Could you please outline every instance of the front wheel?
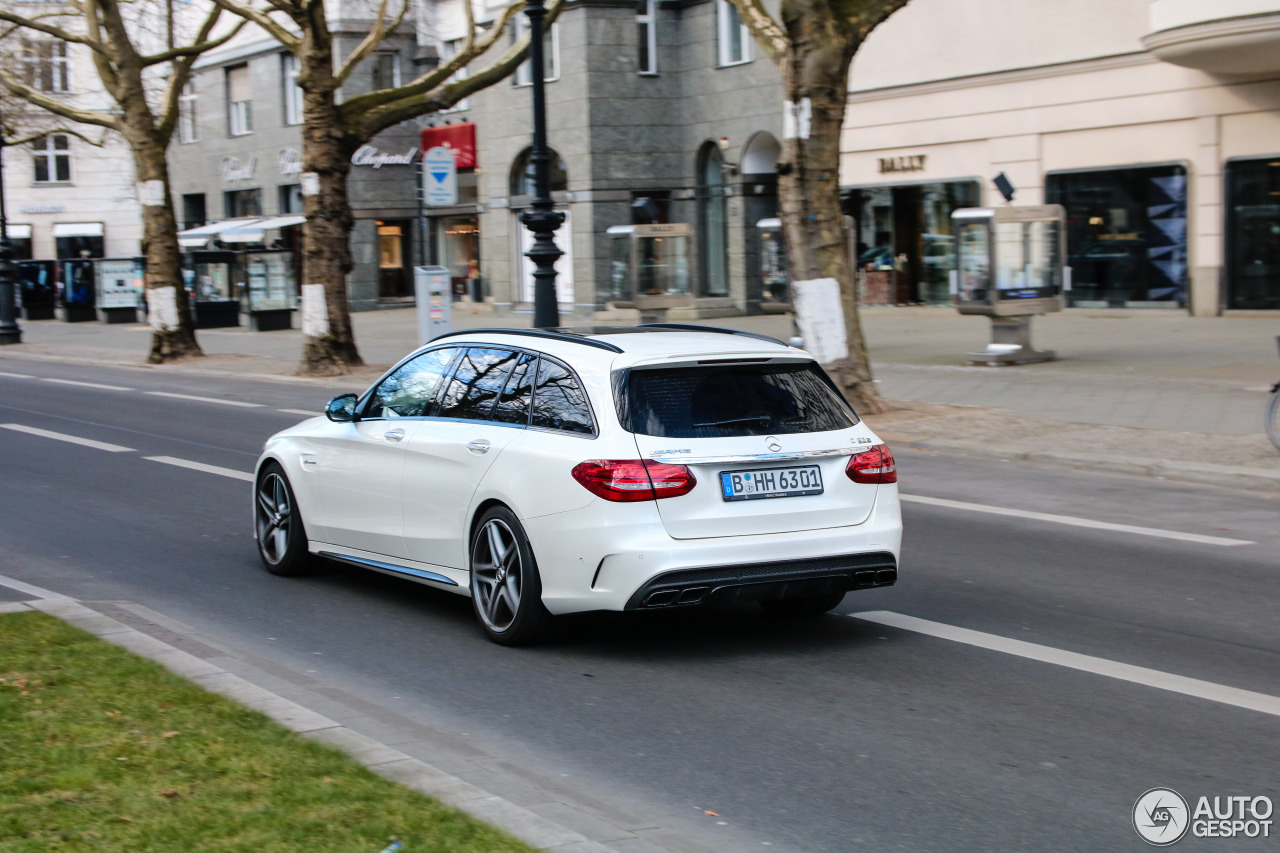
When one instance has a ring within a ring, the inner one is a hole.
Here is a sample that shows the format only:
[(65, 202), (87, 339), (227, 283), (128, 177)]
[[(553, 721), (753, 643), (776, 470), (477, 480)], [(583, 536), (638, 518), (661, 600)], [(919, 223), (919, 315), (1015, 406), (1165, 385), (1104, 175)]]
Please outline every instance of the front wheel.
[(308, 543), (300, 512), (286, 474), (278, 463), (269, 462), (261, 469), (255, 489), (255, 530), (259, 553), (265, 567), (270, 573), (280, 576), (295, 576), (307, 573), (312, 567), (312, 558), (308, 551)]
[(513, 646), (531, 643), (543, 636), (554, 619), (541, 603), (542, 591), (539, 573), (527, 538), (517, 518), (508, 508), (498, 506), (487, 511), (476, 526), (472, 542), (470, 564), (470, 585), (474, 612), (489, 638), (496, 643)]
[(1268, 405), (1265, 422), (1267, 435), (1275, 446), (1280, 450), (1280, 383), (1273, 388), (1273, 393)]

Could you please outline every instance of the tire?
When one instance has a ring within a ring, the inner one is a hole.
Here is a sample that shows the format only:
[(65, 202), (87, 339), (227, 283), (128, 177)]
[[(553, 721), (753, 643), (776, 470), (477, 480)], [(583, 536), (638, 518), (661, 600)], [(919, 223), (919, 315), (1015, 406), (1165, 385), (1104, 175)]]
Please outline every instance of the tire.
[(817, 595), (786, 599), (759, 601), (760, 606), (771, 615), (782, 617), (811, 617), (827, 613), (839, 605), (845, 596), (846, 590), (842, 589)]
[(497, 506), (485, 512), (476, 524), (470, 551), (470, 584), (472, 604), (477, 619), (490, 640), (501, 645), (516, 646), (533, 643), (548, 633), (555, 618), (543, 607), (541, 582), (535, 559), (522, 526), (514, 514), (507, 507)]
[(308, 542), (301, 514), (289, 481), (282, 467), (277, 462), (268, 462), (260, 469), (254, 492), (255, 537), (260, 557), (267, 571), (276, 576), (297, 576), (309, 573), (313, 567), (314, 561), (308, 550)]
[(1277, 384), (1269, 401), (1265, 421), (1266, 431), (1268, 436), (1277, 449), (1280, 449), (1280, 384)]

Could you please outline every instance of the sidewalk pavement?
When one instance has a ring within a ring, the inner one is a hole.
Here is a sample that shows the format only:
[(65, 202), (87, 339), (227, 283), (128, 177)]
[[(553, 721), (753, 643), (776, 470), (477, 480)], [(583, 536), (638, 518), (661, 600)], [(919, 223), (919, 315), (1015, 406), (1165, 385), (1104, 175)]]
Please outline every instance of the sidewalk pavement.
[[(989, 337), (988, 320), (937, 307), (864, 308), (863, 321), (877, 379), (895, 410), (867, 419), (888, 442), (926, 450), (1039, 461), (1085, 468), (1280, 491), (1280, 455), (1263, 434), (1263, 415), (1271, 384), (1280, 379), (1280, 319), (1263, 317), (1194, 318), (1172, 311), (1069, 311), (1034, 319), (1032, 335), (1038, 347), (1058, 351), (1058, 362), (998, 368), (964, 366), (964, 353), (983, 349)], [(353, 315), (358, 345), (369, 366), (348, 377), (310, 381), (293, 376), (302, 345), (299, 330), (259, 333), (243, 328), (201, 330), (197, 335), (207, 356), (155, 369), (316, 382), (337, 389), (360, 389), (416, 345), (416, 310), (367, 311)], [(0, 359), (35, 358), (143, 367), (149, 330), (146, 326), (38, 321), (23, 323), (23, 344), (0, 349)], [(455, 303), (454, 328), (528, 327), (531, 314), (496, 317), (469, 303)], [(793, 334), (790, 315), (763, 315), (706, 321), (713, 324), (786, 338)]]

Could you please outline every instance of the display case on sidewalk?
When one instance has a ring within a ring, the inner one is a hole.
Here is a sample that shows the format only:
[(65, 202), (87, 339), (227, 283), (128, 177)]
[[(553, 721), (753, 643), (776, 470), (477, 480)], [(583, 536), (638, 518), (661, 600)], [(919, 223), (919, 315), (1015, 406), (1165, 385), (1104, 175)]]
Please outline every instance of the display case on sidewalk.
[(184, 271), (194, 322), (197, 329), (239, 326), (240, 301), (236, 275), (237, 253), (228, 251), (197, 251), (184, 255)]
[(59, 279), (61, 283), (62, 309), (62, 319), (67, 322), (86, 322), (98, 320), (95, 306), (96, 290), (94, 261), (89, 259), (58, 260)]
[(95, 261), (96, 273), (96, 308), (101, 322), (110, 323), (138, 323), (138, 309), (141, 305), (144, 282), (145, 260), (141, 257), (118, 259), (99, 259)]
[(250, 317), (250, 326), (256, 331), (273, 331), (290, 329), (292, 324), (292, 315), (297, 305), (298, 288), (295, 273), (294, 252), (281, 250), (243, 253), (239, 258), (244, 268), (247, 284), (245, 295), (246, 307)]
[(27, 320), (45, 320), (56, 319), (55, 309), (57, 301), (57, 262), (50, 260), (27, 260), (17, 262), (22, 317)]

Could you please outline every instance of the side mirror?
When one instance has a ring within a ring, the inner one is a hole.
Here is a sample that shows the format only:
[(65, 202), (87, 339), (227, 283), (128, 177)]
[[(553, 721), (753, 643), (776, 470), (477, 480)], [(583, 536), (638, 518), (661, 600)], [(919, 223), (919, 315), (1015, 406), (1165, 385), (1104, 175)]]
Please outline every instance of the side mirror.
[(355, 408), (358, 398), (354, 392), (333, 397), (326, 405), (325, 414), (328, 419), (335, 422), (351, 422), (355, 420)]

